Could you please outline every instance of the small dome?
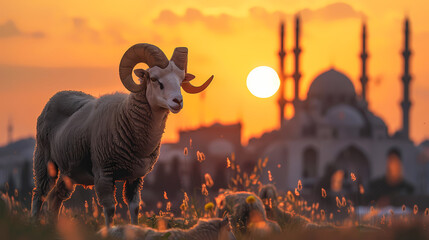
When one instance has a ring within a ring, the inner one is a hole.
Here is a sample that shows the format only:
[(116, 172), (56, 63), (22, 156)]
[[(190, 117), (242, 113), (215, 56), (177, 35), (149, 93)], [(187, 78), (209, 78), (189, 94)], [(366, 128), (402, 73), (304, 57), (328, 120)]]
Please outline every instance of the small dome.
[(367, 115), (371, 126), (375, 127), (386, 128), (387, 128), (387, 127), (383, 120), (382, 119), (371, 112), (370, 111)]
[(347, 101), (356, 98), (356, 94), (354, 86), (350, 79), (344, 74), (340, 72), (333, 69), (331, 69), (316, 77), (310, 86), (307, 96), (307, 99), (313, 99), (328, 100), (330, 99), (334, 101)]
[(364, 127), (365, 123), (364, 119), (360, 112), (351, 106), (345, 104), (341, 104), (333, 107), (328, 110), (325, 116), (325, 118), (330, 125), (334, 127), (353, 128), (360, 128)]

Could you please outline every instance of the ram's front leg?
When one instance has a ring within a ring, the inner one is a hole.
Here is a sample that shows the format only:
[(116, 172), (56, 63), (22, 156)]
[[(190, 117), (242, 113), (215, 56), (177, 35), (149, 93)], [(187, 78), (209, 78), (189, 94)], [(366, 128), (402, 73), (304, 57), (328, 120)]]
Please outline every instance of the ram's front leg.
[(142, 188), (143, 182), (143, 178), (139, 178), (133, 181), (129, 181), (127, 180), (124, 185), (124, 194), (123, 194), (125, 197), (124, 201), (128, 204), (129, 212), (130, 212), (131, 224), (133, 224), (137, 225), (138, 223), (139, 206), (141, 198), (140, 193)]
[(113, 223), (113, 219), (115, 212), (115, 207), (116, 203), (115, 198), (115, 190), (116, 190), (113, 177), (113, 174), (107, 174), (103, 173), (95, 177), (95, 182), (94, 182), (96, 194), (97, 194), (99, 203), (103, 208), (105, 220), (105, 223), (107, 228), (111, 227)]

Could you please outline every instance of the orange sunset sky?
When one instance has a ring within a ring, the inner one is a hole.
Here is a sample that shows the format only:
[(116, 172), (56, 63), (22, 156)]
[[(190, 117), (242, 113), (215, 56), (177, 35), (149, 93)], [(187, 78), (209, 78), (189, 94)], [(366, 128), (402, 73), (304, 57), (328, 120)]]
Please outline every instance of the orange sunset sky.
[[(217, 122), (228, 123), (243, 122), (243, 144), (251, 137), (279, 127), (278, 118), (277, 95), (267, 99), (256, 98), (248, 91), (245, 83), (248, 72), (258, 66), (265, 65), (278, 69), (279, 23), (281, 19), (286, 21), (287, 49), (292, 50), (293, 31), (292, 24), (294, 14), (298, 12), (302, 15), (302, 40), (301, 69), (302, 73), (300, 97), (304, 100), (310, 83), (320, 73), (333, 66), (350, 77), (360, 94), (360, 38), (362, 21), (368, 23), (369, 81), (368, 85), (370, 108), (385, 120), (391, 134), (401, 127), (401, 113), (400, 106), (402, 86), (399, 78), (402, 74), (403, 20), (406, 15), (410, 17), (412, 34), (411, 45), (413, 52), (411, 60), (411, 71), (413, 78), (411, 85), (411, 137), (418, 143), (429, 136), (429, 69), (428, 65), (429, 47), (429, 4), (423, 0), (406, 1), (402, 0), (379, 1), (367, 0), (334, 1), (330, 0), (250, 0), (242, 1), (220, 0), (215, 1), (199, 0), (120, 1), (82, 0), (67, 1), (49, 0), (16, 0), (12, 1), (0, 0), (0, 135), (0, 145), (6, 144), (6, 130), (8, 119), (12, 119), (14, 124), (14, 139), (35, 135), (36, 120), (44, 105), (55, 92), (62, 90), (81, 90), (97, 96), (118, 91), (127, 91), (120, 82), (118, 74), (118, 64), (126, 49), (136, 43), (145, 42), (157, 45), (170, 57), (176, 45), (189, 47), (189, 62), (188, 71), (197, 76), (197, 85), (214, 73), (215, 79), (204, 96), (184, 94), (184, 109), (177, 115), (170, 115), (163, 141), (168, 143), (177, 139), (177, 131)], [(288, 52), (286, 72), (292, 72), (292, 55)], [(287, 85), (287, 98), (293, 98), (292, 84), (291, 80)], [(292, 114), (290, 107), (287, 115)]]

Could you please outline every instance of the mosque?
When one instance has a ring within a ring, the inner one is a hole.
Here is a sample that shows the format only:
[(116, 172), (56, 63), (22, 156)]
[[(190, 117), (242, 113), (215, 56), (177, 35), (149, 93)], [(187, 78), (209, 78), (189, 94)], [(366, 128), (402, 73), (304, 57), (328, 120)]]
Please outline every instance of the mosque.
[[(343, 169), (348, 177), (352, 172), (362, 185), (367, 185), (369, 181), (385, 174), (388, 153), (395, 152), (402, 161), (404, 179), (415, 186), (419, 186), (419, 165), (417, 161), (418, 149), (409, 138), (409, 114), (411, 106), (409, 88), (411, 77), (409, 70), (409, 61), (411, 53), (409, 45), (409, 20), (405, 18), (404, 27), (404, 49), (402, 53), (404, 61), (402, 78), (403, 88), (403, 98), (401, 103), (402, 113), (402, 128), (393, 135), (389, 135), (385, 122), (368, 108), (367, 91), (368, 76), (366, 71), (368, 54), (366, 46), (366, 24), (362, 26), (361, 76), (360, 80), (362, 92), (358, 95), (351, 80), (346, 74), (335, 68), (328, 69), (313, 80), (308, 90), (306, 99), (299, 99), (300, 78), (299, 59), (301, 49), (299, 44), (300, 30), (300, 19), (296, 16), (295, 23), (295, 47), (293, 51), (295, 64), (294, 72), (291, 76), (295, 83), (294, 87), (295, 97), (292, 101), (287, 101), (284, 96), (284, 87), (286, 79), (283, 66), (285, 57), (283, 23), (281, 27), (281, 48), (279, 52), (281, 86), (278, 103), (279, 107), (281, 129), (266, 133), (259, 138), (250, 140), (246, 149), (249, 156), (256, 156), (260, 158), (268, 157), (268, 168), (278, 189), (296, 189), (298, 179), (302, 181), (304, 185), (313, 186), (322, 176), (328, 165), (332, 165), (339, 169)], [(284, 119), (285, 104), (289, 102), (293, 105), (296, 114), (290, 119)], [(265, 182), (268, 182), (268, 176), (264, 176)]]
[[(409, 20), (405, 18), (404, 25), (403, 74), (401, 80), (403, 84), (403, 98), (400, 106), (402, 110), (402, 128), (391, 135), (384, 121), (370, 110), (366, 94), (368, 81), (367, 70), (366, 24), (362, 26), (361, 76), (360, 81), (362, 91), (358, 94), (348, 75), (335, 68), (328, 69), (314, 79), (309, 88), (306, 99), (299, 99), (300, 82), (301, 78), (299, 60), (301, 51), (300, 42), (300, 18), (296, 17), (295, 22), (294, 73), (287, 76), (284, 72), (284, 60), (286, 55), (284, 47), (284, 24), (280, 30), (280, 69), (279, 74), (281, 81), (278, 103), (280, 116), (279, 121), (280, 128), (266, 133), (259, 137), (250, 139), (247, 147), (240, 144), (242, 126), (240, 123), (229, 125), (216, 124), (195, 129), (180, 131), (180, 142), (163, 145), (158, 165), (154, 169), (154, 174), (149, 174), (146, 183), (154, 182), (159, 167), (172, 165), (172, 159), (177, 159), (181, 162), (179, 170), (185, 186), (197, 182), (207, 173), (213, 176), (221, 176), (226, 168), (225, 159), (235, 153), (237, 161), (245, 170), (253, 169), (258, 159), (268, 158), (268, 164), (262, 175), (262, 183), (274, 183), (280, 191), (292, 190), (297, 187), (298, 179), (302, 182), (305, 189), (313, 189), (324, 176), (328, 167), (333, 166), (344, 171), (344, 178), (350, 180), (352, 172), (360, 185), (367, 187), (373, 179), (380, 178), (386, 174), (388, 158), (393, 152), (400, 160), (402, 169), (400, 173), (405, 181), (413, 186), (416, 194), (429, 194), (429, 139), (418, 146), (409, 138), (409, 122), (411, 105), (409, 87), (412, 78), (409, 71), (409, 63), (411, 52), (409, 44), (410, 30)], [(293, 78), (295, 98), (291, 100), (285, 100), (285, 80)], [(197, 150), (204, 152), (207, 160), (192, 167), (188, 161), (197, 155)], [(285, 119), (285, 107), (288, 103), (294, 107), (294, 117)], [(201, 177), (192, 179), (191, 175), (199, 172)], [(188, 152), (188, 156), (183, 155), (184, 147)], [(228, 179), (228, 174), (222, 175)], [(214, 181), (220, 181), (218, 177)]]

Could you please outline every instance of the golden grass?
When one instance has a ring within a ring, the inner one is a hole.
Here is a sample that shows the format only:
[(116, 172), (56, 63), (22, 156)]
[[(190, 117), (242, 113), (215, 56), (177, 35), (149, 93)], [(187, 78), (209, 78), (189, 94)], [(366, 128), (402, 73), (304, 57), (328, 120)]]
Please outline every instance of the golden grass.
[[(280, 234), (273, 234), (269, 239), (317, 239), (345, 239), (349, 240), (360, 239), (429, 239), (429, 209), (422, 210), (416, 205), (408, 211), (404, 204), (402, 214), (395, 214), (392, 209), (388, 214), (380, 215), (380, 209), (372, 207), (368, 213), (362, 216), (357, 216), (353, 202), (343, 197), (336, 197), (337, 208), (336, 212), (330, 212), (326, 209), (322, 209), (318, 203), (308, 203), (300, 194), (303, 188), (301, 180), (293, 192), (289, 191), (285, 194), (281, 194), (275, 199), (270, 199), (264, 202), (266, 207), (291, 213), (295, 216), (304, 216), (311, 220), (312, 226), (304, 229), (292, 226)], [(48, 223), (43, 217), (39, 222), (29, 218), (29, 209), (7, 193), (0, 193), (0, 239), (42, 239), (46, 240), (53, 239), (79, 240), (88, 239), (100, 239), (101, 237), (95, 234), (104, 226), (104, 217), (94, 198), (91, 202), (83, 202), (84, 210), (67, 209), (63, 208), (58, 222), (54, 224)], [(161, 210), (163, 200), (168, 200), (168, 193), (164, 191), (163, 198), (159, 202), (161, 206), (158, 213), (152, 212), (140, 212), (139, 216), (140, 224), (157, 229), (179, 228), (186, 229), (191, 227), (201, 218), (208, 218), (215, 217), (217, 194), (209, 192), (209, 188), (213, 185), (213, 179), (206, 173), (200, 196), (189, 197), (187, 193), (183, 193), (183, 200), (181, 206), (173, 206), (168, 201), (165, 207), (165, 211)], [(260, 177), (267, 164), (267, 159), (260, 159), (250, 173), (243, 172), (232, 154), (227, 160), (226, 168), (234, 173), (225, 192), (247, 191), (252, 192), (257, 196), (258, 190), (262, 185)], [(128, 222), (115, 215), (115, 224), (127, 224)], [(321, 197), (326, 198), (326, 189), (321, 189)], [(250, 204), (257, 201), (249, 197), (246, 202)], [(180, 212), (178, 216), (173, 215), (173, 207)], [(342, 214), (342, 219), (334, 218), (338, 214)], [(14, 195), (19, 195), (16, 190)]]

